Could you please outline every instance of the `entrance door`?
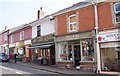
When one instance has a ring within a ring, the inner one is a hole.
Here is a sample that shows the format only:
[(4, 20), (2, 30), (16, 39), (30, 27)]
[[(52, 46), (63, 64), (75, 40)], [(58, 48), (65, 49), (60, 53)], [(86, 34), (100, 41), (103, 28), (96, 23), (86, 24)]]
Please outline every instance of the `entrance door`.
[(81, 65), (79, 63), (79, 62), (81, 58), (80, 49), (80, 42), (78, 41), (79, 42), (75, 42), (74, 45), (74, 56), (75, 66)]

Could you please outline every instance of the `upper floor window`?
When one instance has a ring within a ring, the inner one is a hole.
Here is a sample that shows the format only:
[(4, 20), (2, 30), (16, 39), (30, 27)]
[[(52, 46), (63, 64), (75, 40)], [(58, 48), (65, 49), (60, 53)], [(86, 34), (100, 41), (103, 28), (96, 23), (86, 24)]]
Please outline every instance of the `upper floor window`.
[(40, 25), (38, 26), (37, 27), (37, 36), (41, 36), (41, 25)]
[(120, 3), (115, 3), (114, 6), (115, 19), (115, 23), (120, 23)]
[(7, 41), (7, 33), (5, 33), (4, 36), (4, 41)]
[(11, 35), (11, 43), (15, 42), (14, 41), (14, 35)]
[(20, 33), (20, 40), (24, 40), (24, 31), (23, 31), (21, 32)]
[(70, 15), (68, 18), (69, 25), (68, 26), (69, 30), (68, 28), (69, 32), (76, 32), (78, 30), (77, 27), (77, 18), (75, 13), (74, 15)]

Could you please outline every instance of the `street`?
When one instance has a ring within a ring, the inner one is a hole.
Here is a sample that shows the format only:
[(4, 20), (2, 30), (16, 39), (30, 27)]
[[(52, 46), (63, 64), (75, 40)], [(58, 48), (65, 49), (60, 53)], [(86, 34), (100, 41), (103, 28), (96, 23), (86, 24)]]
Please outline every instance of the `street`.
[[(22, 65), (16, 64), (16, 63), (9, 63), (9, 62), (4, 62), (4, 63), (2, 63), (2, 65), (0, 65), (0, 73), (3, 74), (2, 76), (4, 76), (4, 74), (7, 74), (5, 75), (6, 76), (6, 75), (12, 75), (13, 76), (13, 75), (17, 75), (17, 76), (20, 75), (20, 76), (32, 76), (33, 75), (33, 76), (37, 76), (37, 75), (48, 75), (48, 74), (51, 75), (51, 74), (56, 76), (57, 75), (60, 75), (56, 73), (53, 73), (53, 72), (48, 72), (49, 71), (39, 70), (39, 69), (34, 69), (34, 68), (31, 68), (26, 66), (21, 66)], [(0, 64), (1, 64), (1, 63)]]

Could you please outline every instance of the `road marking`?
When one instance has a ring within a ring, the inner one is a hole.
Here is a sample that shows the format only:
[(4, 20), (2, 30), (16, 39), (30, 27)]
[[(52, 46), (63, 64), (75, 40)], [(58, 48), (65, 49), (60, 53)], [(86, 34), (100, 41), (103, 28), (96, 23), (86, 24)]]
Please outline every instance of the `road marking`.
[(17, 74), (23, 74), (23, 73), (16, 71)]
[(1, 66), (0, 67), (0, 68), (7, 69), (8, 69), (8, 68)]

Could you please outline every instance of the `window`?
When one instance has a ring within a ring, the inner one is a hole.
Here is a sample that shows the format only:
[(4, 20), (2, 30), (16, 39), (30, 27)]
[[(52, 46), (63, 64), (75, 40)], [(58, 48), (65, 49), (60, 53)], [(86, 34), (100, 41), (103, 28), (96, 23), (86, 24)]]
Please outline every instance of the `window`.
[(115, 19), (115, 23), (120, 23), (120, 3), (115, 3), (114, 6)]
[(118, 51), (114, 48), (116, 47), (107, 47), (103, 48), (100, 48), (101, 56), (101, 61), (102, 67), (101, 65), (102, 70), (104, 70), (113, 71), (120, 72), (120, 68), (119, 70), (120, 64), (120, 53), (119, 49)]
[(23, 31), (21, 32), (20, 33), (20, 40), (24, 40), (24, 31)]
[(7, 41), (7, 33), (5, 33), (4, 36), (4, 41)]
[(81, 40), (82, 50), (82, 59), (80, 60), (85, 61), (94, 61), (94, 52), (93, 41), (91, 40), (83, 40), (82, 42)]
[(15, 42), (14, 41), (14, 35), (11, 35), (11, 43)]
[(77, 30), (77, 18), (75, 14), (74, 15), (70, 15), (68, 18), (69, 24), (68, 29), (69, 27), (69, 32), (76, 32)]
[(60, 46), (61, 54), (60, 52), (60, 57), (61, 61), (72, 61), (73, 60), (72, 55), (72, 47), (69, 43), (69, 46), (67, 42), (63, 42), (65, 43), (61, 43)]
[(37, 27), (37, 36), (41, 36), (41, 25), (40, 25), (38, 26)]

